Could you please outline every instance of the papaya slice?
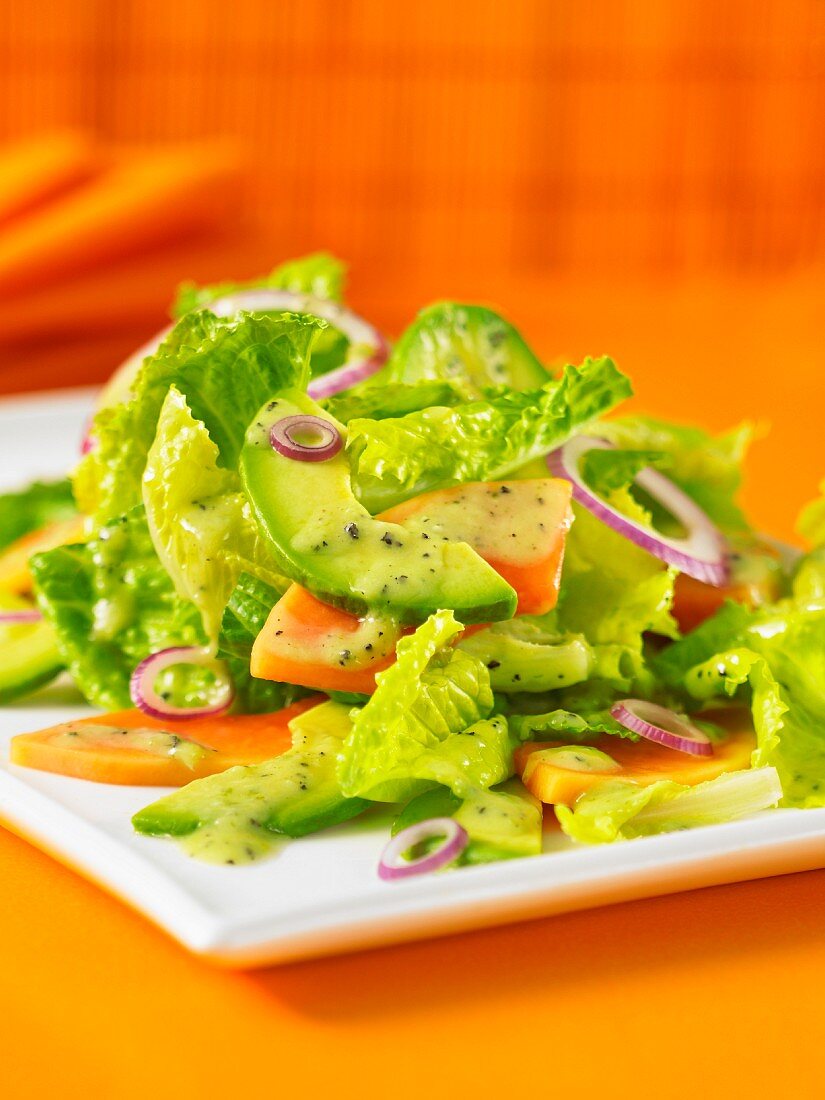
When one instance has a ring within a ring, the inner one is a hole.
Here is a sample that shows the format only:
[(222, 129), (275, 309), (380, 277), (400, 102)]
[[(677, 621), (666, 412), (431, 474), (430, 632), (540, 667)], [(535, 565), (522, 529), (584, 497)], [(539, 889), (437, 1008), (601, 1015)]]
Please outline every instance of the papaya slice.
[(714, 744), (713, 755), (696, 757), (643, 739), (637, 742), (605, 735), (586, 745), (571, 745), (561, 741), (524, 743), (515, 754), (516, 769), (527, 789), (544, 803), (570, 805), (584, 792), (616, 780), (630, 781), (645, 786), (663, 780), (670, 780), (690, 786), (716, 778), (723, 773), (750, 768), (751, 755), (756, 746), (755, 735), (746, 729), (734, 732), (723, 742)]
[(13, 764), (101, 783), (142, 786), (179, 786), (237, 765), (256, 764), (285, 752), (291, 745), (289, 722), (324, 699), (317, 695), (270, 714), (213, 716), (183, 721), (154, 719), (135, 709), (88, 717), (12, 738), (10, 756)]
[(32, 580), (28, 565), (29, 558), (36, 553), (53, 549), (58, 546), (82, 541), (84, 534), (82, 517), (78, 516), (56, 522), (28, 533), (9, 545), (0, 555), (0, 588), (18, 595), (29, 595), (32, 591)]
[(727, 585), (720, 587), (711, 586), (682, 573), (677, 576), (674, 588), (673, 614), (682, 632), (687, 633), (718, 612), (726, 601), (731, 600), (750, 608), (756, 608), (779, 599), (782, 585), (782, 558), (776, 547), (760, 540), (749, 539), (746, 545), (735, 545), (731, 560), (731, 579)]

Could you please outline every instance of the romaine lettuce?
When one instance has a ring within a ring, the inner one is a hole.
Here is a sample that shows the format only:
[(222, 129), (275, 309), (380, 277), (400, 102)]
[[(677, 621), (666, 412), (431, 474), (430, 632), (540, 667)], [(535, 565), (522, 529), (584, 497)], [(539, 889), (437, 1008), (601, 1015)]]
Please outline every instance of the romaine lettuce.
[[(152, 653), (170, 646), (200, 645), (204, 640), (200, 619), (195, 605), (180, 599), (154, 550), (142, 505), (101, 528), (85, 545), (64, 546), (33, 556), (31, 566), (40, 607), (55, 630), (62, 659), (88, 701), (106, 709), (130, 707), (129, 678), (139, 662)], [(179, 702), (193, 705), (202, 700), (190, 694), (180, 675), (176, 674), (176, 686), (184, 693)]]
[(218, 450), (201, 422), (193, 418), (184, 396), (172, 385), (163, 404), (143, 477), (143, 499), (149, 528), (158, 557), (169, 574), (179, 596), (192, 602), (201, 613), (205, 634), (210, 641), (217, 641), (223, 610), (242, 570), (250, 573), (283, 592), (290, 583), (281, 576), (267, 543), (261, 538), (248, 501), (242, 491), (237, 474), (218, 465)]
[(282, 263), (266, 276), (256, 279), (239, 282), (224, 281), (220, 283), (202, 286), (189, 282), (180, 285), (172, 311), (174, 317), (179, 318), (190, 311), (207, 307), (218, 299), (247, 289), (268, 288), (291, 291), (301, 294), (310, 294), (318, 298), (342, 302), (346, 272), (346, 268), (342, 261), (327, 253), (319, 252)]
[(608, 358), (587, 361), (579, 368), (568, 366), (560, 379), (550, 381), (539, 390), (498, 392), (486, 398), (452, 407), (435, 406), (403, 417), (380, 420), (355, 418), (348, 424), (348, 445), (357, 495), (370, 511), (376, 513), (420, 493), (467, 482), (500, 479), (564, 442), (573, 431), (584, 426), (631, 394), (630, 383)]
[(487, 671), (480, 661), (450, 645), (463, 629), (449, 610), (432, 615), (414, 634), (398, 642), (396, 663), (377, 677), (378, 689), (362, 710), (353, 712), (353, 727), (345, 742), (339, 768), (340, 789), (349, 797), (357, 795), (377, 801), (398, 801), (412, 796), (439, 782), (462, 798), (506, 779), (512, 772), (512, 745), (506, 719), (499, 717), (486, 720), (494, 704)]
[(145, 360), (134, 384), (130, 402), (103, 410), (95, 417), (92, 433), (96, 446), (81, 462), (75, 477), (75, 490), (81, 510), (103, 523), (141, 503), (141, 480), (163, 403), (170, 387), (174, 385), (185, 398), (195, 418), (202, 422), (219, 451), (221, 466), (234, 470), (248, 424), (266, 401), (283, 387), (307, 385), (310, 353), (315, 336), (325, 324), (309, 316), (240, 314), (225, 320), (204, 311), (188, 314), (177, 325), (155, 355)]
[(467, 401), (470, 396), (466, 388), (454, 382), (432, 380), (413, 384), (391, 383), (380, 386), (361, 386), (341, 393), (325, 400), (322, 404), (335, 419), (345, 424), (352, 420), (365, 418), (377, 420), (402, 417), (433, 406), (450, 407)]
[(599, 425), (599, 434), (626, 451), (640, 450), (658, 453), (661, 457), (656, 463), (665, 466), (667, 476), (686, 492), (722, 530), (729, 534), (748, 532), (749, 526), (735, 498), (741, 482), (744, 457), (754, 434), (753, 426), (747, 423), (718, 437), (696, 427), (674, 424), (647, 417), (637, 416), (617, 419)]
[(645, 787), (618, 780), (598, 787), (581, 795), (572, 807), (556, 805), (555, 813), (563, 831), (574, 840), (585, 843), (603, 843), (729, 821), (777, 805), (783, 791), (776, 770), (770, 766), (755, 769), (724, 774), (712, 780), (691, 787), (671, 781), (660, 781)]
[(76, 511), (74, 504), (70, 481), (64, 480), (51, 482), (36, 481), (20, 491), (0, 494), (0, 550), (25, 535), (47, 524), (70, 518)]
[[(192, 283), (183, 284), (179, 289), (177, 299), (173, 308), (173, 315), (179, 317), (194, 309), (208, 308), (210, 304), (227, 295), (250, 289), (271, 288), (338, 302), (342, 302), (346, 271), (345, 264), (327, 253), (316, 253), (278, 265), (268, 276), (244, 282), (226, 282), (200, 287)], [(333, 327), (329, 326), (319, 333), (314, 345), (311, 362), (312, 376), (323, 374), (342, 365), (347, 357), (348, 341), (344, 335)]]

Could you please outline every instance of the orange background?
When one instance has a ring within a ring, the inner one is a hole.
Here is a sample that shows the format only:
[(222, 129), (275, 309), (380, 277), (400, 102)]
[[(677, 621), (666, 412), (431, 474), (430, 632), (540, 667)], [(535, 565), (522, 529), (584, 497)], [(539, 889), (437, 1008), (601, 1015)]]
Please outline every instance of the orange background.
[[(745, 498), (757, 525), (785, 537), (825, 468), (821, 450), (825, 354), (825, 3), (811, 2), (418, 2), (96, 2), (0, 4), (0, 137), (17, 140), (48, 130), (89, 131), (101, 172), (192, 141), (233, 140), (210, 187), (192, 184), (199, 217), (138, 236), (108, 234), (105, 248), (79, 247), (68, 265), (3, 282), (3, 226), (0, 242), (0, 390), (98, 379), (156, 328), (179, 277), (253, 274), (287, 255), (324, 246), (352, 262), (352, 303), (393, 333), (428, 299), (447, 294), (497, 302), (548, 360), (608, 351), (631, 375), (644, 408), (721, 428), (743, 417), (772, 422), (772, 433), (753, 452)], [(708, 890), (445, 940), (243, 975), (216, 971), (189, 957), (146, 923), (8, 833), (0, 833), (0, 1094), (15, 1099), (68, 1096), (205, 1098), (268, 1091), (311, 1096), (467, 1097), (523, 1094), (628, 1097), (822, 1096), (825, 871)], [(55, 202), (90, 184), (78, 179)]]

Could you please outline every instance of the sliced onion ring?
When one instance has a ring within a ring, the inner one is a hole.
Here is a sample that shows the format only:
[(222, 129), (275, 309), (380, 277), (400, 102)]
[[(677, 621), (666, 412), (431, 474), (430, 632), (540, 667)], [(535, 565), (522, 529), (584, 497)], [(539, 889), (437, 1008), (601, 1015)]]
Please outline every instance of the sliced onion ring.
[[(228, 709), (234, 699), (234, 691), (231, 681), (226, 673), (224, 664), (213, 656), (209, 649), (202, 647), (170, 647), (149, 656), (138, 664), (130, 678), (130, 695), (135, 706), (151, 717), (163, 720), (168, 718), (191, 719), (221, 714)], [(160, 673), (170, 667), (182, 664), (199, 665), (213, 669), (222, 681), (220, 695), (217, 701), (207, 705), (192, 707), (177, 707), (161, 697), (154, 686)]]
[(652, 468), (646, 468), (637, 475), (635, 482), (677, 519), (689, 531), (686, 538), (672, 538), (628, 518), (592, 491), (585, 483), (579, 469), (581, 459), (589, 451), (595, 449), (612, 449), (613, 445), (605, 440), (586, 436), (576, 436), (547, 456), (546, 462), (552, 474), (572, 482), (574, 499), (607, 525), (652, 555), (698, 580), (716, 587), (724, 586), (729, 580), (728, 546), (723, 535), (703, 510), (685, 493), (668, 478)]
[(14, 611), (6, 611), (0, 612), (0, 625), (36, 624), (43, 620), (43, 616), (41, 612), (35, 609), (21, 609)]
[[(469, 838), (465, 829), (452, 818), (438, 817), (416, 823), (403, 830), (390, 840), (382, 853), (378, 868), (379, 876), (385, 880), (392, 880), (435, 871), (456, 860), (468, 845)], [(441, 843), (432, 851), (420, 857), (410, 860), (404, 859), (404, 854), (421, 843), (441, 837)]]
[(656, 742), (672, 749), (694, 755), (713, 755), (713, 747), (708, 737), (697, 727), (681, 718), (672, 710), (644, 700), (636, 699), (625, 699), (614, 704), (610, 710), (611, 716), (624, 727), (649, 740)]
[[(270, 429), (270, 441), (273, 448), (286, 457), (293, 460), (315, 462), (328, 460), (340, 451), (343, 445), (343, 440), (336, 427), (320, 417), (309, 414), (298, 414), (285, 417), (275, 422)], [(318, 438), (316, 443), (300, 442), (298, 437), (301, 432)]]

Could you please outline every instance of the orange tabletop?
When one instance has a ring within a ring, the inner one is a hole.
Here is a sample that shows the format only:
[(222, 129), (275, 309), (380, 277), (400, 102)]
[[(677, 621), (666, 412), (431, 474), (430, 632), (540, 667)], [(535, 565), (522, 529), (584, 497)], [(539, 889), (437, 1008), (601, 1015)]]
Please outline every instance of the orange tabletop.
[[(15, 1100), (84, 1096), (110, 1098), (278, 1096), (387, 1098), (505, 1096), (663, 1097), (822, 1096), (821, 1043), (825, 1035), (821, 990), (825, 981), (825, 872), (815, 872), (637, 902), (446, 939), (248, 973), (217, 970), (191, 957), (139, 917), (9, 833), (0, 832), (0, 1096)], [(754, 450), (744, 499), (759, 527), (789, 538), (796, 509), (813, 494), (825, 467), (822, 439), (825, 294), (821, 277), (815, 274), (769, 284), (711, 284), (681, 288), (582, 284), (492, 288), (492, 293), (548, 358), (608, 352), (633, 376), (639, 407), (720, 428), (744, 418), (773, 422), (772, 434)], [(394, 325), (410, 314), (420, 288), (405, 287), (392, 300), (379, 290), (371, 303), (377, 319)], [(428, 295), (475, 290), (479, 287), (431, 286)]]

